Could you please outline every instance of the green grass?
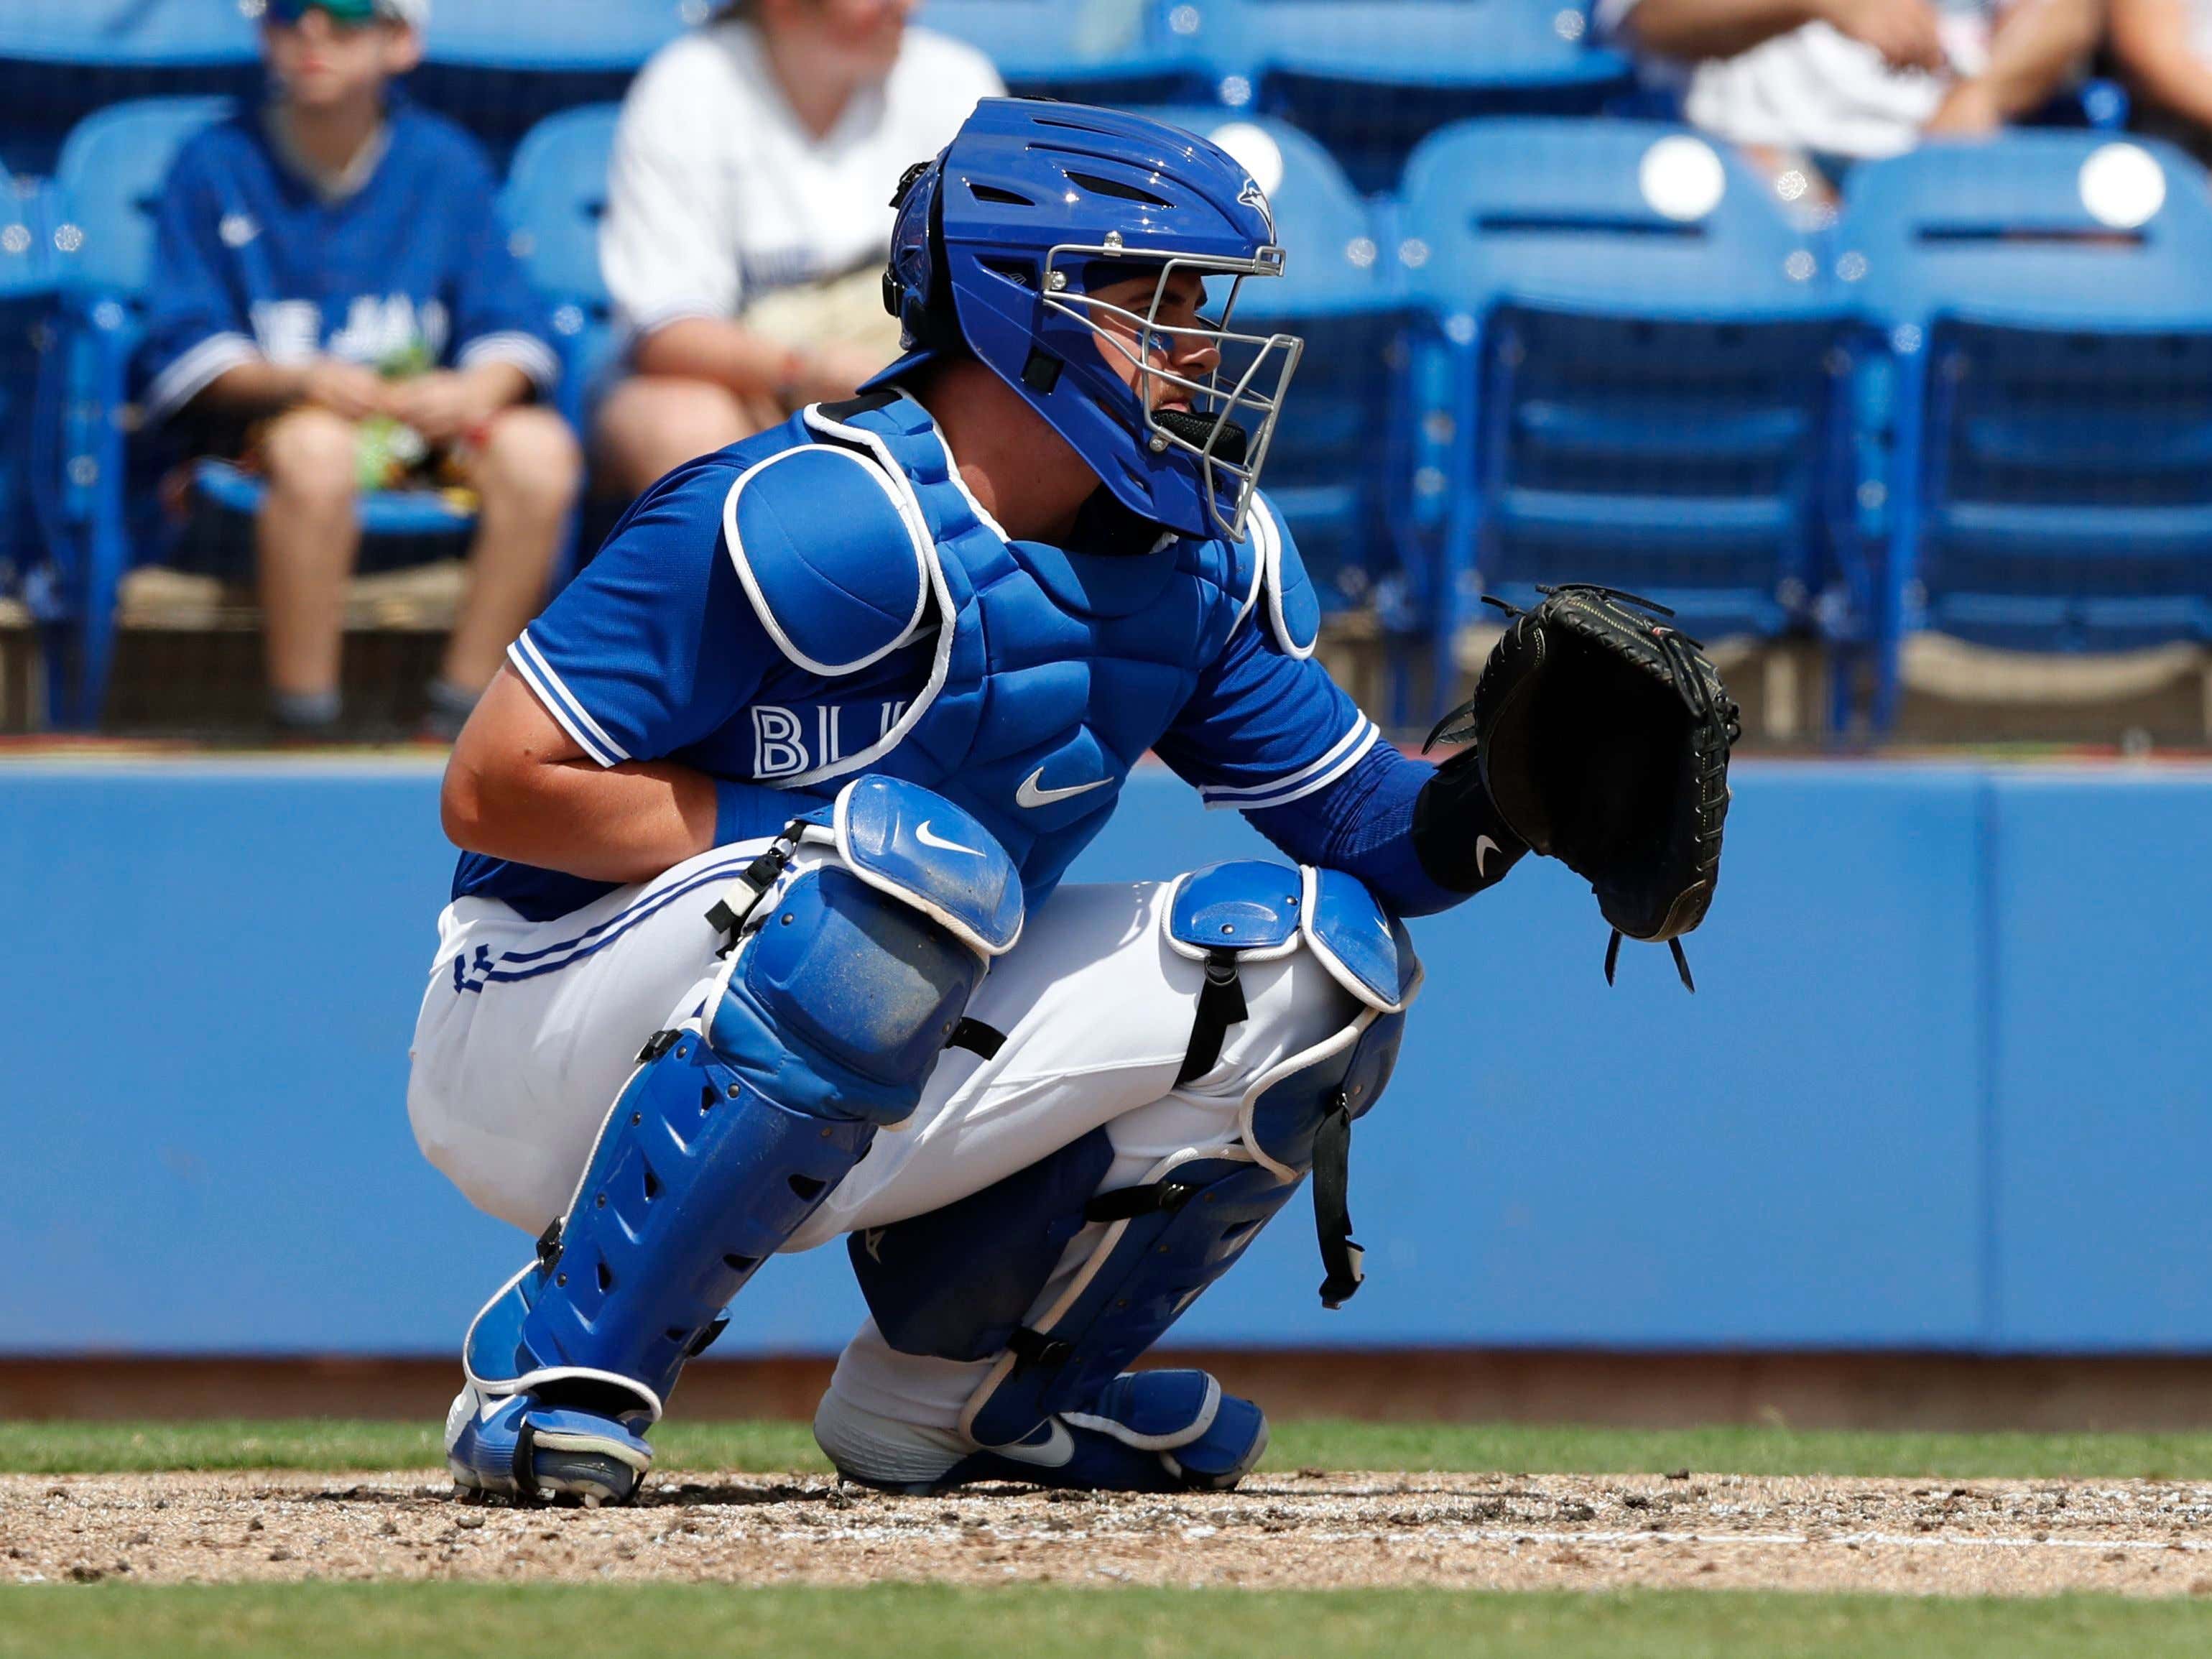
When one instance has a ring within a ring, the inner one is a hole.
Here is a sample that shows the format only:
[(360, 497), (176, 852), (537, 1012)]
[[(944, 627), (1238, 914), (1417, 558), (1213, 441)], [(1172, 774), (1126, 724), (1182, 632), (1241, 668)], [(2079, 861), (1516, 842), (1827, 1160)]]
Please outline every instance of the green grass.
[(1255, 1595), (1242, 1591), (1084, 1590), (1036, 1586), (982, 1591), (926, 1587), (750, 1590), (697, 1587), (438, 1585), (100, 1588), (0, 1590), (0, 1656), (184, 1655), (349, 1656), (375, 1655), (513, 1656), (586, 1651), (595, 1659), (678, 1654), (973, 1659), (1036, 1654), (1169, 1659), (1277, 1659), (1293, 1655), (1388, 1655), (1392, 1659), (1528, 1655), (1549, 1659), (1707, 1659), (1726, 1654), (1770, 1659), (1859, 1659), (1882, 1651), (1925, 1659), (1987, 1655), (2020, 1659), (2112, 1659), (2204, 1654), (2212, 1640), (2212, 1606), (2094, 1598), (2013, 1601), (1693, 1592), (1645, 1592), (1586, 1595), (1399, 1590)]
[[(2212, 1480), (2212, 1434), (1904, 1434), (1736, 1426), (1657, 1431), (1548, 1425), (1370, 1425), (1323, 1419), (1277, 1424), (1266, 1467), (1271, 1469), (1659, 1473), (1681, 1468), (1712, 1473), (1976, 1478), (2134, 1477)], [(159, 1423), (0, 1422), (0, 1472), (47, 1474), (192, 1469), (301, 1468), (333, 1472), (438, 1467), (441, 1462), (436, 1424), (291, 1419), (280, 1421)], [(685, 1423), (678, 1419), (654, 1432), (662, 1469), (828, 1470), (804, 1423)]]

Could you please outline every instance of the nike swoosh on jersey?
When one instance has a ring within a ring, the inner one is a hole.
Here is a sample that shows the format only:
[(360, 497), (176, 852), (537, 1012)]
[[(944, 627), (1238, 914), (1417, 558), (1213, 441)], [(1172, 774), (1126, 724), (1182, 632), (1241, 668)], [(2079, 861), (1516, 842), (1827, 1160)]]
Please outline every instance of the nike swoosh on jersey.
[(931, 831), (931, 821), (924, 820), (917, 827), (915, 833), (917, 841), (927, 846), (980, 857), (984, 855), (980, 849), (933, 835)]
[(1047, 789), (1042, 786), (1043, 768), (1040, 767), (1021, 783), (1017, 792), (1017, 804), (1024, 808), (1033, 809), (1056, 803), (1105, 786), (1113, 781), (1109, 778), (1103, 778), (1074, 786)]

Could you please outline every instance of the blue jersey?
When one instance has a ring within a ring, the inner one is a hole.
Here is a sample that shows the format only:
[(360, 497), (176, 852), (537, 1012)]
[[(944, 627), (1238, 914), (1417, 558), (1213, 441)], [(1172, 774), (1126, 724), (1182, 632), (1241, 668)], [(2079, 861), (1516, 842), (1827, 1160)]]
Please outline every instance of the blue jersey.
[(410, 358), (452, 368), (509, 361), (547, 392), (560, 374), (548, 316), (510, 248), (494, 208), (498, 185), (476, 141), (440, 116), (398, 102), (349, 192), (327, 197), (280, 156), (260, 111), (246, 112), (199, 133), (181, 149), (159, 201), (146, 336), (138, 361), (149, 418), (166, 419), (230, 368), (259, 358), (286, 364), (330, 355), (374, 368)]
[[(957, 483), (921, 406), (902, 399), (840, 421), (817, 411), (671, 474), (634, 507), (599, 554), (510, 649), (510, 663), (584, 753), (602, 765), (665, 758), (707, 772), (720, 783), (719, 841), (771, 835), (863, 769), (890, 771), (951, 795), (1000, 836), (1037, 902), (1109, 814), (1127, 767), (1150, 748), (1218, 807), (1236, 807), (1299, 860), (1351, 869), (1403, 915), (1457, 901), (1421, 873), (1409, 842), (1413, 800), (1432, 769), (1400, 756), (1319, 665), (1285, 613), (1297, 556), (1271, 507), (1258, 504), (1249, 545), (1164, 538), (1150, 550), (1008, 541)], [(609, 884), (472, 854), (461, 859), (454, 895), (500, 897), (534, 921), (561, 915), (611, 890)], [(774, 538), (791, 530), (871, 551), (864, 557), (824, 547), (799, 586)], [(831, 619), (847, 612), (878, 625), (872, 641), (836, 638)], [(794, 462), (780, 498), (754, 482), (780, 462)], [(842, 466), (812, 446), (850, 442)], [(912, 542), (884, 502), (899, 497)]]

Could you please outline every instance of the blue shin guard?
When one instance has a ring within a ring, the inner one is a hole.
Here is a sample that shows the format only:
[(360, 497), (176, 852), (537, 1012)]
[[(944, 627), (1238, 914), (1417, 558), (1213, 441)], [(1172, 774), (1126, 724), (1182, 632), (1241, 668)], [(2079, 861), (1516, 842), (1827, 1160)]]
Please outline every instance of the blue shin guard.
[[(719, 990), (690, 1021), (653, 1036), (607, 1117), (567, 1215), (540, 1240), (538, 1254), (477, 1316), (464, 1350), (467, 1383), (448, 1423), (448, 1464), (463, 1486), (517, 1495), (627, 1501), (650, 1464), (643, 1433), (658, 1418), (684, 1363), (720, 1334), (724, 1306), (864, 1156), (877, 1127), (907, 1117), (990, 958), (1011, 947), (1020, 929), (1020, 890), (1011, 863), (976, 823), (939, 797), (890, 779), (870, 777), (848, 787), (830, 824), (781, 846), (834, 843), (836, 853), (774, 889), (751, 909)], [(928, 847), (964, 847), (964, 862), (944, 871)]]
[[(1138, 1186), (1098, 1190), (1113, 1156), (1103, 1128), (960, 1202), (854, 1239), (851, 1259), (884, 1340), (898, 1352), (992, 1365), (963, 1409), (957, 1437), (886, 1424), (832, 1395), (817, 1421), (817, 1438), (849, 1477), (906, 1490), (939, 1490), (976, 1479), (1006, 1479), (1091, 1489), (1156, 1490), (1234, 1486), (1265, 1449), (1265, 1418), (1200, 1371), (1127, 1372), (1203, 1291), (1225, 1273), (1317, 1164), (1330, 1176), (1316, 1205), (1331, 1306), (1356, 1290), (1359, 1267), (1340, 1193), (1350, 1121), (1370, 1108), (1388, 1081), (1419, 971), (1407, 939), (1351, 878), (1242, 863), (1205, 871), (1181, 884), (1170, 910), (1170, 945), (1208, 964), (1186, 1076), (1209, 1071), (1221, 1050), (1221, 1030), (1248, 1017), (1236, 979), (1238, 958), (1271, 960), (1303, 950), (1351, 994), (1356, 1008), (1342, 1028), (1253, 1082), (1230, 1139), (1166, 1158)], [(1089, 1228), (1090, 1249), (1071, 1262), (1067, 1247)]]

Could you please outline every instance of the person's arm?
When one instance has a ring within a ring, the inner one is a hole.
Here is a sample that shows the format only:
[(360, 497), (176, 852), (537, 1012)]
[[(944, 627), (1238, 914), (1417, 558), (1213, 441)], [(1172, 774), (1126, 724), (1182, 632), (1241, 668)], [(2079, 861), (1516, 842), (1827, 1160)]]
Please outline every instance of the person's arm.
[(715, 776), (666, 759), (726, 725), (754, 695), (777, 654), (722, 548), (721, 507), (731, 480), (727, 468), (702, 464), (672, 475), (633, 507), (595, 558), (509, 648), (507, 664), (462, 732), (445, 774), (441, 811), (448, 836), (465, 850), (619, 884), (647, 878), (709, 848), (775, 832), (792, 816), (793, 797), (765, 787)]
[(2131, 90), (2150, 103), (2198, 125), (2212, 130), (2212, 68), (2197, 52), (2184, 0), (2110, 0), (2108, 39), (2115, 63)]
[(787, 345), (726, 319), (689, 315), (664, 324), (635, 339), (630, 362), (636, 373), (714, 380), (744, 398), (769, 398), (785, 408), (815, 401), (834, 401), (851, 395), (860, 379), (880, 364), (847, 362), (836, 352)]
[(1923, 130), (1929, 133), (1967, 136), (1987, 133), (2040, 107), (2055, 94), (2070, 71), (2095, 47), (2103, 22), (2102, 0), (2018, 0), (1999, 18), (1991, 38), (1989, 64), (1981, 73), (1954, 86)]
[(716, 845), (717, 796), (714, 780), (694, 769), (666, 762), (626, 763), (604, 769), (571, 738), (511, 665), (501, 668), (463, 730), (447, 765), (441, 796), (441, 821), (447, 837), (465, 850), (619, 884), (646, 880)]
[(1452, 906), (1502, 878), (1526, 848), (1468, 786), (1472, 769), (1440, 769), (1404, 756), (1386, 741), (1317, 661), (1291, 658), (1268, 638), (1262, 617), (1249, 617), (1219, 660), (1212, 665), (1156, 751), (1180, 776), (1199, 787), (1208, 806), (1241, 809), (1253, 826), (1295, 861), (1345, 871), (1361, 878), (1391, 912), (1402, 916), (1430, 914)]
[(1662, 56), (1687, 61), (1733, 57), (1810, 23), (1823, 22), (1876, 50), (1893, 68), (1936, 71), (1944, 67), (1945, 57), (1934, 8), (1923, 0), (1636, 0), (1620, 26), (1638, 49)]

